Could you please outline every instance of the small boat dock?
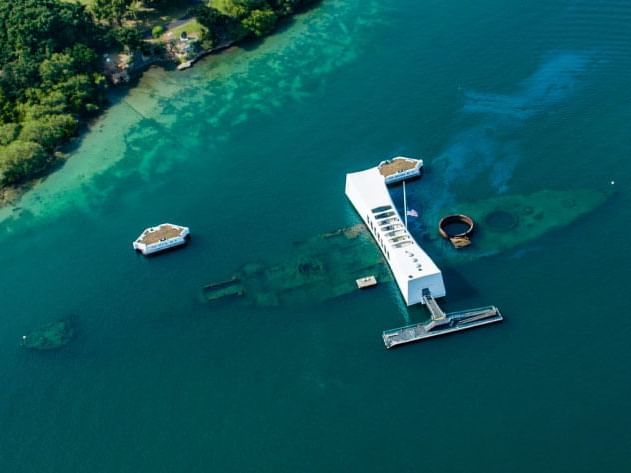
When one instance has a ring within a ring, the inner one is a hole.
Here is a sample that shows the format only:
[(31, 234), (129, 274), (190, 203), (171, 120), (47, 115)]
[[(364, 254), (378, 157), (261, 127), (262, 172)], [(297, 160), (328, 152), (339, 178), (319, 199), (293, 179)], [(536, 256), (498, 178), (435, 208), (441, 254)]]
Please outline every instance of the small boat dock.
[(385, 183), (388, 185), (404, 181), (404, 180), (418, 177), (422, 174), (423, 160), (407, 157), (399, 156), (389, 160), (380, 162), (377, 167), (380, 173), (384, 178)]
[(158, 226), (147, 228), (143, 232), (133, 243), (133, 249), (140, 252), (144, 255), (152, 254), (185, 244), (190, 233), (190, 228), (168, 223), (164, 223)]
[(428, 292), (422, 296), (426, 306), (431, 314), (430, 322), (415, 324), (384, 331), (382, 337), (387, 349), (400, 345), (420, 341), (425, 339), (460, 331), (502, 321), (503, 317), (497, 307), (491, 306), (449, 313), (444, 313), (434, 298)]

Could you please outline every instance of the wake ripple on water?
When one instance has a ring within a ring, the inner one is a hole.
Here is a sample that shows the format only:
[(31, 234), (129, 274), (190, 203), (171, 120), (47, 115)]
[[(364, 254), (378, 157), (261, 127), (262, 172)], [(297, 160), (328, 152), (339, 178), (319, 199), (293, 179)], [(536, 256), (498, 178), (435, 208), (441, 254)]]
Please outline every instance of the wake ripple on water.
[(628, 63), (631, 59), (631, 2), (624, 0), (617, 0), (604, 2), (596, 2), (589, 0), (574, 0), (569, 3), (562, 17), (546, 35), (545, 41), (559, 48), (575, 49), (576, 48), (592, 50), (596, 52), (592, 66), (592, 70), (608, 69), (612, 66)]

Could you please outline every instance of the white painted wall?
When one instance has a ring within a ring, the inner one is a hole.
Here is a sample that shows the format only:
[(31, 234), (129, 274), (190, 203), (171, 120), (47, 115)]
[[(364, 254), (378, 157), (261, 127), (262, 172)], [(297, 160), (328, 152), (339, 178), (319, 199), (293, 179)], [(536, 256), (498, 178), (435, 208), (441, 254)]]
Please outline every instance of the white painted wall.
[(408, 232), (407, 235), (411, 243), (401, 248), (397, 248), (384, 234), (375, 220), (372, 210), (379, 207), (391, 206), (398, 223), (404, 224), (393, 203), (384, 178), (376, 167), (360, 172), (347, 174), (345, 193), (370, 231), (389, 265), (403, 297), (408, 306), (422, 302), (422, 295), (423, 289), (429, 289), (435, 298), (442, 297), (446, 294), (441, 271)]

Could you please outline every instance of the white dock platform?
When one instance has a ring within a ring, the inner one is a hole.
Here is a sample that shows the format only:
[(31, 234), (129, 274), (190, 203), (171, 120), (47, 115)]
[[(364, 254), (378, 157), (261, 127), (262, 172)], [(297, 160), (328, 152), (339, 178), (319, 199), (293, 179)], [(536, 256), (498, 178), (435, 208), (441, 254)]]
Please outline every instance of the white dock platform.
[(438, 336), (461, 331), (485, 325), (502, 321), (503, 317), (497, 307), (493, 306), (486, 307), (447, 314), (444, 314), (444, 322), (436, 325), (434, 319), (427, 323), (423, 324), (421, 323), (384, 331), (382, 335), (385, 346), (389, 349), (396, 346), (404, 344), (411, 343)]
[(190, 233), (190, 228), (168, 223), (163, 224), (145, 229), (141, 235), (133, 242), (133, 249), (140, 252), (144, 255), (148, 255), (162, 251), (185, 244)]

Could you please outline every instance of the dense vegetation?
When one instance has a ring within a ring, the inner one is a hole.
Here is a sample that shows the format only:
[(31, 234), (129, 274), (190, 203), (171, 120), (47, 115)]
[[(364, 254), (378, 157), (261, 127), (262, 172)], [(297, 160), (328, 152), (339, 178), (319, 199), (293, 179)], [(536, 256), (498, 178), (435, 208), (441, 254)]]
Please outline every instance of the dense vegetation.
[[(104, 106), (106, 85), (100, 58), (101, 53), (114, 49), (138, 50), (147, 45), (134, 21), (139, 7), (169, 8), (190, 6), (192, 0), (83, 0), (82, 4), (74, 0), (0, 0), (0, 188), (20, 183), (46, 170), (54, 161), (58, 147), (75, 134), (81, 121), (95, 114)], [(250, 37), (261, 37), (271, 32), (281, 19), (318, 0), (208, 0), (190, 11), (205, 28), (202, 45), (207, 49), (222, 43), (233, 42)], [(158, 37), (165, 31), (161, 25), (153, 29), (154, 36)]]
[(101, 71), (100, 53), (112, 48), (138, 49), (143, 39), (136, 29), (122, 27), (122, 21), (131, 4), (130, 0), (95, 0), (90, 11), (78, 3), (56, 0), (0, 0), (0, 187), (19, 183), (45, 170), (54, 162), (56, 148), (76, 133), (80, 121), (98, 112), (105, 103), (105, 79)]
[(0, 0), (0, 185), (4, 186), (18, 182), (46, 168), (50, 163), (52, 153), (60, 143), (76, 132), (78, 117), (94, 113), (103, 104), (103, 77), (98, 72), (97, 50), (101, 49), (102, 33), (82, 6), (53, 0)]
[(208, 30), (206, 41), (212, 45), (216, 45), (225, 42), (237, 41), (251, 36), (260, 37), (267, 35), (274, 29), (281, 18), (295, 13), (308, 5), (316, 2), (318, 0), (213, 0), (207, 4), (194, 8), (193, 13)]

